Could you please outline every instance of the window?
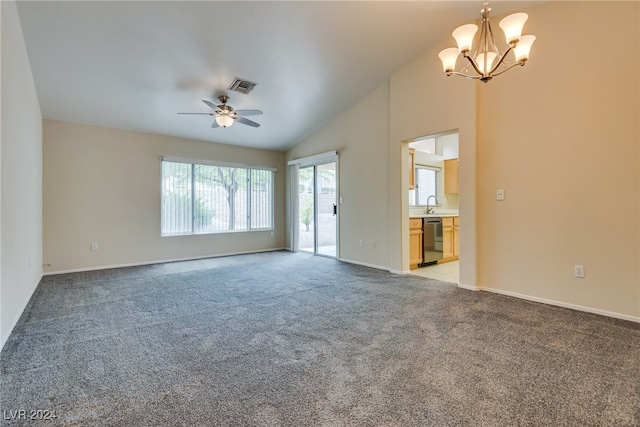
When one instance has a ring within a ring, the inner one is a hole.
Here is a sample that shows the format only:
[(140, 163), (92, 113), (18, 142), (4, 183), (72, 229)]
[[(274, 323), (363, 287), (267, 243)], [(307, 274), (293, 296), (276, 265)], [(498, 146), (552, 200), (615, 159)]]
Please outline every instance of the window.
[[(437, 188), (438, 190), (438, 182), (440, 174), (440, 170), (437, 168), (422, 166), (417, 166), (415, 169), (415, 189), (409, 190), (409, 203), (413, 206), (426, 205), (428, 196), (434, 195), (439, 199)], [(437, 203), (431, 198), (428, 203), (433, 206)]]
[(227, 165), (186, 163), (162, 160), (162, 187), (161, 236), (167, 236), (267, 229), (273, 229), (273, 170)]

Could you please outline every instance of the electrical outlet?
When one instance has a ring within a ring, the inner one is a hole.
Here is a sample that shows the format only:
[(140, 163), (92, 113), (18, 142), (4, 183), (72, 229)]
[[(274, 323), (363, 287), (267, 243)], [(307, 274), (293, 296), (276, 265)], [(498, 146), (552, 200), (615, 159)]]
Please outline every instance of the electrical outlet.
[(375, 241), (372, 241), (371, 244), (371, 248), (374, 249), (375, 249)]
[(364, 241), (365, 240), (361, 239), (359, 241), (359, 247), (364, 247)]
[(91, 250), (93, 251), (97, 251), (98, 249), (98, 243), (94, 242), (95, 243), (91, 243)]
[(496, 200), (501, 201), (503, 201), (505, 198), (505, 193), (504, 189), (498, 189), (496, 195)]
[(577, 278), (584, 278), (585, 276), (584, 270), (584, 266), (580, 265), (574, 265), (574, 276)]

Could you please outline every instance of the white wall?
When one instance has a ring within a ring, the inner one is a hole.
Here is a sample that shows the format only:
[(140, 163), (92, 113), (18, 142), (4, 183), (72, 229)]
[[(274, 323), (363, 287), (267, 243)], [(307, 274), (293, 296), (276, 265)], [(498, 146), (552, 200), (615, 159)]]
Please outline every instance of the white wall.
[[(287, 160), (296, 159), (337, 149), (339, 157), (339, 196), (343, 198), (343, 203), (339, 206), (340, 248), (340, 259), (383, 268), (389, 267), (389, 188), (388, 143), (389, 87), (384, 85), (322, 129), (304, 140), (286, 153)], [(364, 247), (359, 247), (357, 242), (361, 239), (365, 241)], [(371, 242), (375, 242), (375, 248), (371, 248)]]
[(42, 276), (42, 118), (15, 3), (3, 0), (0, 4), (1, 22), (1, 95), (0, 183), (1, 187), (0, 200), (0, 302), (1, 312), (0, 316), (1, 348), (9, 336)]
[[(640, 321), (640, 162), (640, 132), (639, 128), (640, 78), (640, 2), (556, 2), (531, 8), (525, 29), (538, 37), (532, 49), (530, 62), (524, 67), (512, 70), (485, 85), (478, 85), (478, 281), (480, 286), (498, 291), (587, 309)], [(583, 280), (572, 277), (575, 264), (584, 265), (586, 276)], [(506, 201), (498, 203), (494, 197), (498, 188), (505, 189)]]
[[(398, 214), (397, 201), (404, 197), (405, 163), (400, 142), (458, 127), (460, 131), (460, 280), (463, 285), (640, 321), (640, 258), (639, 97), (639, 4), (635, 2), (552, 2), (530, 8), (526, 31), (537, 35), (530, 62), (484, 84), (455, 77), (445, 77), (436, 53), (453, 42), (447, 38), (397, 72), (391, 79), (391, 203), (392, 249), (392, 254), (402, 254), (401, 260), (392, 260), (392, 266), (408, 266), (408, 234), (404, 212)], [(607, 58), (617, 58), (614, 69), (598, 55), (587, 55), (575, 46), (589, 46), (593, 52), (606, 52)], [(587, 277), (580, 279), (573, 278), (573, 265), (584, 265)], [(505, 188), (507, 199), (498, 203), (495, 198), (497, 188)], [(600, 22), (599, 31), (593, 32), (592, 22)]]
[[(383, 102), (387, 85), (286, 154), (288, 159), (335, 149), (351, 149), (373, 162), (379, 175), (372, 175), (369, 161), (349, 161), (339, 186), (350, 195), (363, 189), (361, 182), (372, 177), (389, 181), (379, 186), (388, 188), (388, 196), (366, 193), (373, 201), (342, 215), (340, 225), (344, 233), (350, 233), (341, 244), (352, 259), (373, 263), (373, 253), (351, 247), (363, 229), (389, 228), (388, 261), (381, 258), (374, 263), (396, 272), (409, 271), (407, 140), (457, 129), (459, 133), (460, 286), (487, 290), (632, 320), (640, 321), (640, 172), (639, 2), (551, 2), (530, 8), (526, 31), (537, 35), (530, 62), (523, 68), (518, 67), (486, 84), (444, 75), (437, 53), (455, 42), (448, 36), (392, 75), (388, 89), (389, 103)], [(585, 265), (586, 277), (580, 280), (573, 277), (573, 265)], [(496, 188), (506, 189), (506, 200), (498, 203), (495, 198)], [(377, 95), (388, 112), (385, 118), (373, 101)], [(356, 145), (360, 135), (376, 136), (365, 145)], [(385, 154), (384, 130), (387, 123), (389, 132)], [(593, 30), (592, 22), (599, 22), (598, 32)], [(578, 47), (588, 45), (592, 55)], [(379, 214), (386, 206), (388, 217)]]
[(391, 256), (390, 266), (393, 271), (409, 272), (408, 183), (408, 140), (458, 129), (459, 143), (459, 188), (458, 205), (460, 213), (460, 282), (466, 286), (476, 287), (475, 246), (475, 183), (476, 175), (475, 134), (476, 130), (475, 113), (475, 82), (449, 77), (443, 74), (438, 52), (454, 40), (445, 40), (416, 58), (392, 75), (390, 87), (390, 140), (389, 149), (390, 171), (390, 200)]
[[(108, 128), (44, 120), (44, 256), (45, 272), (55, 272), (98, 268), (276, 249), (284, 247), (284, 153), (239, 147)], [(236, 232), (189, 236), (160, 237), (160, 218), (161, 198), (160, 185), (162, 156), (168, 156), (252, 165), (275, 167), (279, 170), (275, 175), (275, 232), (272, 238), (270, 231)], [(91, 242), (98, 242), (98, 251), (90, 251)]]

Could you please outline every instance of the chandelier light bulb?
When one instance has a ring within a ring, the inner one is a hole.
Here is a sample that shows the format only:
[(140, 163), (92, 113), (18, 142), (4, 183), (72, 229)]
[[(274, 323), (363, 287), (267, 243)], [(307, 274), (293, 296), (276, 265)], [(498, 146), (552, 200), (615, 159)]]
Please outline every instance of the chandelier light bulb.
[(508, 45), (514, 45), (518, 43), (520, 39), (522, 32), (523, 27), (527, 20), (529, 16), (525, 13), (515, 13), (504, 18), (500, 21), (499, 26), (503, 31), (505, 35), (506, 40)]

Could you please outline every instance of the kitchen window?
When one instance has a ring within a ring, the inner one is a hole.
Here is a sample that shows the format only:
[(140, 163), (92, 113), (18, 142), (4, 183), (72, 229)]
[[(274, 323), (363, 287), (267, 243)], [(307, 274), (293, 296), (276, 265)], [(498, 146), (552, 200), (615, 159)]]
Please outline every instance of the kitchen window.
[(194, 162), (170, 161), (162, 159), (162, 183), (161, 236), (169, 236), (255, 230), (273, 230), (273, 181), (274, 169), (242, 166), (220, 163), (203, 164)]
[[(441, 200), (437, 190), (441, 172), (440, 168), (424, 166), (420, 165), (415, 167), (415, 189), (409, 190), (409, 204), (412, 206), (416, 206), (427, 205), (427, 198), (432, 195), (435, 195), (438, 200)], [(436, 204), (433, 199), (429, 202), (432, 206)]]

